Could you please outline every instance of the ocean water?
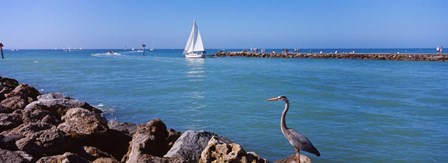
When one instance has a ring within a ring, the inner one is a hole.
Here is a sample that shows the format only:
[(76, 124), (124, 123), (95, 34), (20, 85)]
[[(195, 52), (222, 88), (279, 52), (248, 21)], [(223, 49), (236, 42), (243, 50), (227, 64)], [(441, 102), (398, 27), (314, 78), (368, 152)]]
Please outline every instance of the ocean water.
[[(227, 137), (243, 146), (246, 151), (254, 151), (263, 157), (273, 161), (294, 154), (294, 150), (280, 132), (280, 115), (285, 105), (281, 102), (269, 102), (265, 99), (282, 95), (289, 97), (291, 105), (286, 121), (288, 126), (306, 135), (321, 152), (321, 157), (302, 152), (316, 162), (448, 162), (448, 62), (387, 61), (320, 59), (226, 58), (184, 59), (181, 50), (156, 50), (144, 56), (137, 52), (116, 50), (117, 54), (107, 55), (105, 50), (85, 50), (68, 52), (51, 50), (33, 50), (5, 51), (6, 58), (0, 61), (0, 76), (14, 78), (34, 86), (44, 93), (59, 92), (90, 103), (105, 110), (108, 118), (126, 122), (143, 123), (157, 117), (161, 118), (168, 127), (181, 131), (189, 129), (211, 131)], [(354, 49), (358, 52), (401, 51), (434, 53), (435, 49)], [(210, 49), (209, 54), (218, 51)], [(317, 52), (321, 49), (310, 49)]]

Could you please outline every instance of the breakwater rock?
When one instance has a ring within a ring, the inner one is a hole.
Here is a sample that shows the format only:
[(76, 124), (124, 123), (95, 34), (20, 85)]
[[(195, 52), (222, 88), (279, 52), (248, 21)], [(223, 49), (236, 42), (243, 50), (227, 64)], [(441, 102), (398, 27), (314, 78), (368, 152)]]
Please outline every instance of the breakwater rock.
[(35, 162), (78, 162), (111, 163), (127, 162), (131, 163), (156, 162), (176, 163), (196, 162), (268, 162), (253, 152), (246, 152), (241, 145), (237, 144), (226, 138), (211, 132), (189, 130), (183, 133), (169, 128), (158, 118), (149, 121), (143, 124), (124, 123), (116, 121), (108, 121), (102, 116), (102, 111), (85, 102), (57, 93), (42, 94), (34, 88), (25, 84), (21, 84), (15, 79), (0, 77), (0, 162), (18, 163)]
[(448, 61), (448, 55), (428, 54), (398, 54), (394, 53), (388, 54), (379, 53), (377, 54), (347, 53), (318, 53), (320, 54), (314, 53), (264, 53), (242, 52), (225, 52), (221, 51), (211, 56), (214, 57), (249, 57), (272, 58), (304, 58), (327, 59), (354, 59), (377, 60), (391, 60), (414, 61)]

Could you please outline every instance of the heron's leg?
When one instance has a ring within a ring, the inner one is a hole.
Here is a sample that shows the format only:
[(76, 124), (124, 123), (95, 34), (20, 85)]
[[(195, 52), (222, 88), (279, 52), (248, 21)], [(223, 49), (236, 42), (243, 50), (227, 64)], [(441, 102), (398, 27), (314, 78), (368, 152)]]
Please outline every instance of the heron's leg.
[(296, 162), (299, 163), (300, 163), (300, 149), (296, 148)]

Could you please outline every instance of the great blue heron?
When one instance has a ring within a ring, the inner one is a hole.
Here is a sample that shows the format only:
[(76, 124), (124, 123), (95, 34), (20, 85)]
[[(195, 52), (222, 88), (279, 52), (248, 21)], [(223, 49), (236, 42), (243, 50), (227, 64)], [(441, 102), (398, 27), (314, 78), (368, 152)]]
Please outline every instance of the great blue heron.
[(289, 109), (289, 101), (287, 97), (285, 96), (279, 96), (277, 97), (268, 99), (268, 101), (277, 101), (281, 100), (285, 102), (285, 108), (282, 113), (281, 118), (281, 130), (284, 135), (286, 138), (295, 149), (296, 151), (296, 156), (297, 162), (301, 163), (300, 162), (300, 150), (301, 150), (320, 156), (320, 152), (315, 148), (308, 138), (293, 129), (286, 126), (285, 118), (287, 113)]

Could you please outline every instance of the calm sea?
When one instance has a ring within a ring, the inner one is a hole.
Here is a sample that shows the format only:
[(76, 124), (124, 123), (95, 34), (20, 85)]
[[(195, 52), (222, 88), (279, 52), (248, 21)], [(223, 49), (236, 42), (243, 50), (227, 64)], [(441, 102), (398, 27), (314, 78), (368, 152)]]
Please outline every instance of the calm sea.
[[(15, 78), (22, 82), (30, 84), (44, 92), (59, 92), (86, 101), (106, 111), (107, 118), (137, 123), (143, 123), (159, 116), (171, 128), (182, 131), (189, 129), (212, 131), (229, 138), (242, 145), (248, 151), (255, 151), (262, 156), (272, 161), (295, 153), (280, 131), (280, 115), (284, 106), (283, 102), (266, 102), (267, 98), (285, 95), (290, 99), (291, 107), (287, 117), (287, 125), (306, 135), (320, 151), (322, 156), (318, 158), (306, 153), (315, 162), (448, 162), (448, 62), (385, 61), (320, 59), (279, 59), (257, 58), (212, 58), (189, 60), (182, 57), (182, 50), (156, 50), (144, 56), (137, 52), (118, 50), (116, 55), (107, 55), (105, 50), (86, 50), (69, 52), (50, 50), (20, 50), (15, 52), (5, 51), (6, 58), (0, 61), (0, 76)], [(324, 49), (329, 51), (366, 52), (435, 53), (435, 49)], [(311, 49), (313, 53), (322, 49)]]

